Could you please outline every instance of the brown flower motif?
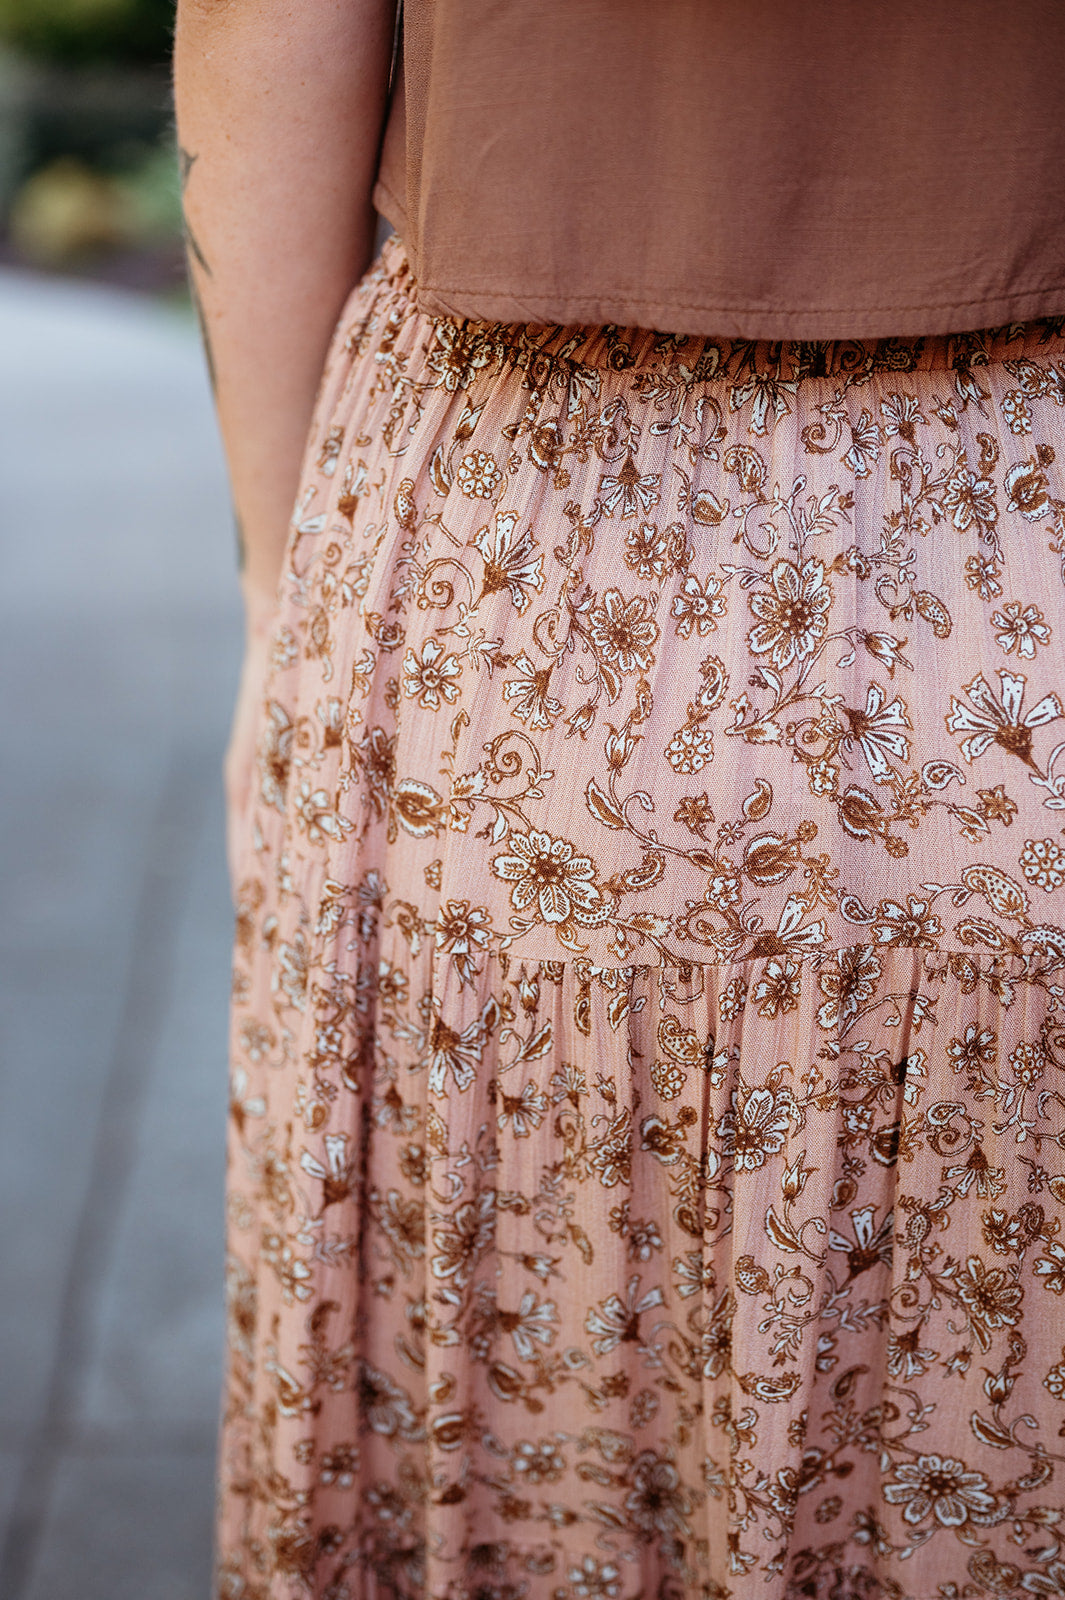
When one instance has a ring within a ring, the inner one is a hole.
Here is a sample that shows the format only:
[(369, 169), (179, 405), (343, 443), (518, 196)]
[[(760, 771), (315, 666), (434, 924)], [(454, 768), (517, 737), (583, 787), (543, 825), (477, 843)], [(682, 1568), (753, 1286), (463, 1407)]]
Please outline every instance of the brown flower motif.
[(717, 1135), (722, 1140), (725, 1153), (734, 1158), (737, 1171), (752, 1171), (764, 1166), (768, 1157), (782, 1151), (792, 1125), (795, 1112), (793, 1097), (788, 1089), (771, 1090), (763, 1087), (746, 1090), (737, 1087), (730, 1095), (730, 1107), (717, 1121)]
[(492, 869), (497, 877), (512, 884), (511, 903), (519, 912), (531, 909), (547, 925), (560, 925), (572, 920), (583, 926), (596, 926), (606, 919), (608, 907), (596, 885), (596, 867), (590, 857), (579, 855), (570, 841), (533, 829), (527, 834), (513, 831), (509, 838), (509, 850), (492, 858)]
[(659, 636), (658, 625), (649, 614), (648, 601), (641, 595), (626, 602), (618, 589), (609, 587), (603, 594), (601, 604), (591, 610), (589, 621), (589, 633), (593, 647), (602, 658), (623, 673), (648, 672), (653, 662), (653, 648)]
[(989, 1351), (994, 1333), (1017, 1323), (1024, 1290), (1000, 1268), (988, 1268), (979, 1257), (970, 1254), (963, 1270), (959, 1271), (956, 1284), (958, 1297), (968, 1316), (970, 1325), (982, 1349)]
[(790, 560), (776, 561), (769, 574), (770, 592), (753, 592), (749, 597), (750, 609), (758, 620), (746, 635), (750, 649), (755, 655), (768, 654), (774, 666), (783, 669), (813, 653), (826, 634), (833, 594), (822, 563), (809, 558), (800, 567)]
[(913, 1462), (901, 1462), (894, 1467), (895, 1478), (884, 1486), (882, 1494), (890, 1504), (903, 1506), (902, 1517), (907, 1524), (918, 1524), (930, 1515), (944, 1527), (960, 1527), (969, 1519), (985, 1524), (997, 1505), (987, 1479), (982, 1473), (966, 1470), (965, 1464), (955, 1459), (929, 1454), (920, 1456)]

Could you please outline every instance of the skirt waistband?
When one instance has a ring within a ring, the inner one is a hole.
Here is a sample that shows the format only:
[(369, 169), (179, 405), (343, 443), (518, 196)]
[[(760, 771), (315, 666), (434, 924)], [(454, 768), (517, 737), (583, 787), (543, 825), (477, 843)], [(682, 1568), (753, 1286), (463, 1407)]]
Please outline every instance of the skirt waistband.
[[(859, 381), (877, 374), (940, 371), (962, 374), (976, 367), (1008, 362), (1023, 380), (1025, 363), (1057, 364), (1056, 379), (1062, 405), (1065, 401), (1065, 316), (944, 335), (832, 341), (756, 341), (666, 333), (635, 327), (571, 325), (567, 327), (429, 318), (440, 342), (461, 352), (464, 361), (481, 367), (515, 364), (526, 369), (539, 362), (614, 371), (667, 372), (685, 384), (731, 382), (760, 375), (791, 384), (807, 379), (830, 378)], [(393, 233), (381, 249), (380, 270), (396, 298), (417, 309), (417, 282), (401, 238)]]

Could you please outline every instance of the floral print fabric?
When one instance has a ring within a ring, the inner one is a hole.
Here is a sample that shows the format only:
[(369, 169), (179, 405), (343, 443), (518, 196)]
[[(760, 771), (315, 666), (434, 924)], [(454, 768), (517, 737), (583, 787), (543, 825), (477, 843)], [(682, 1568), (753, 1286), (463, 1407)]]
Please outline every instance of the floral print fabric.
[(237, 895), (229, 1203), (230, 1359), (223, 1433), (218, 1593), (227, 1600), (666, 1600), (1026, 1597), (1065, 1594), (1065, 476), (1065, 332), (1053, 323), (926, 341), (755, 346), (618, 329), (541, 329), (433, 321), (416, 312), (403, 247), (393, 239), (346, 307), (327, 367), (285, 564)]

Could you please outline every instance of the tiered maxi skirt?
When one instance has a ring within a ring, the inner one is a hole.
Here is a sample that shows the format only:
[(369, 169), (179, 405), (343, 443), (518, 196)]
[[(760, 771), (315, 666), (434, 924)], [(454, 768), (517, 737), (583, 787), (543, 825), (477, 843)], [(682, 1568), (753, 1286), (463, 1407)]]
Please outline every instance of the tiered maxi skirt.
[(433, 320), (418, 311), (403, 246), (394, 238), (349, 300), (328, 359), (282, 576), (253, 793), (238, 859), (229, 1199), (229, 1364), (221, 1452), (218, 1591), (223, 1600), (971, 1600), (1065, 1595), (1065, 327), (1058, 321), (927, 340), (761, 345), (609, 327), (548, 329)]

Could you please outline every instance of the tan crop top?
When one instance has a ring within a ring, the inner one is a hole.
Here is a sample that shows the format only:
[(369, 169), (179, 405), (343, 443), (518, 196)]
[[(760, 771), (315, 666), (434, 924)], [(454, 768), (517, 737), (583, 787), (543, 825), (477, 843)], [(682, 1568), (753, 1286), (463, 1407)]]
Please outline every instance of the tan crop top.
[(540, 323), (610, 323), (733, 337), (813, 339), (944, 333), (1065, 313), (1065, 0), (487, 0), (405, 0), (401, 65), (386, 127), (374, 204), (401, 235), (411, 256), (422, 310), (462, 317)]

